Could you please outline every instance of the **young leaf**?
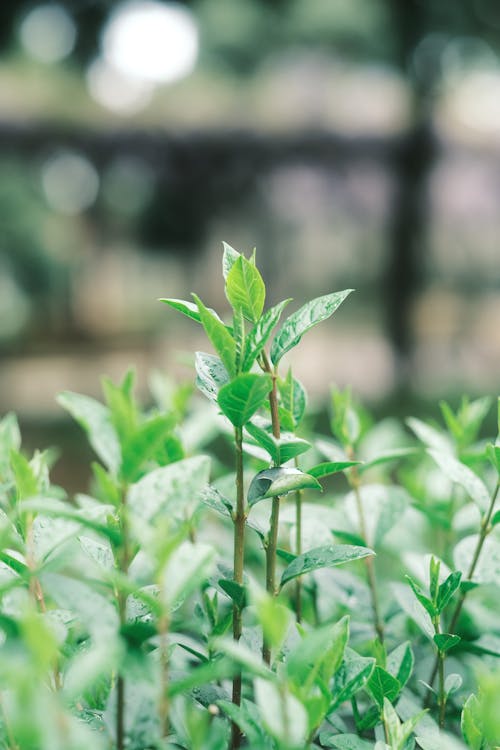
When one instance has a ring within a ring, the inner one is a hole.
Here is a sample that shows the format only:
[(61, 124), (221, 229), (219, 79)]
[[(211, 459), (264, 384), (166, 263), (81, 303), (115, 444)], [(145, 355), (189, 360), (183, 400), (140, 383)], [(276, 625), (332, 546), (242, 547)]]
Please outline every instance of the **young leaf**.
[(241, 254), (233, 248), (227, 243), (223, 241), (223, 249), (222, 268), (224, 280), (227, 280), (228, 275), (232, 267)]
[(375, 553), (366, 547), (361, 547), (350, 545), (328, 545), (312, 549), (296, 557), (287, 567), (283, 573), (281, 578), (280, 587), (282, 587), (291, 580), (297, 577), (312, 571), (337, 566), (352, 561), (367, 557)]
[(439, 651), (443, 653), (449, 650), (455, 646), (460, 642), (461, 638), (457, 635), (444, 633), (434, 635), (433, 639)]
[(451, 455), (434, 450), (428, 450), (429, 453), (441, 469), (450, 480), (460, 485), (476, 503), (482, 512), (486, 512), (490, 502), (490, 496), (488, 490), (483, 482), (473, 471), (463, 464), (458, 461)]
[(444, 684), (444, 690), (447, 696), (449, 696), (458, 691), (462, 686), (463, 682), (463, 678), (457, 673), (451, 673), (447, 675)]
[(291, 416), (293, 423), (290, 428), (293, 431), (301, 422), (305, 412), (307, 400), (305, 389), (299, 381), (293, 377), (290, 367), (285, 380), (278, 379), (278, 387), (280, 394), (283, 408), (287, 414)]
[(245, 587), (231, 579), (219, 579), (218, 583), (221, 588), (230, 598), (239, 609), (243, 609), (246, 605), (247, 596)]
[(117, 474), (121, 463), (121, 451), (117, 434), (111, 420), (110, 410), (102, 404), (94, 399), (87, 396), (67, 391), (60, 394), (57, 398), (58, 403), (69, 412), (85, 431), (92, 447), (105, 465), (113, 474)]
[[(190, 301), (181, 300), (173, 298), (162, 298), (158, 300), (164, 303), (183, 314), (189, 318), (201, 324), (201, 317), (197, 305)], [(211, 308), (207, 308), (210, 313), (220, 321), (218, 314)]]
[(415, 595), (418, 600), (429, 614), (431, 618), (435, 617), (437, 615), (437, 611), (435, 606), (431, 600), (424, 594), (421, 588), (417, 582), (412, 578), (408, 575), (405, 576)]
[(263, 405), (272, 387), (272, 382), (269, 375), (261, 375), (249, 373), (244, 373), (239, 375), (220, 389), (217, 400), (222, 411), (235, 427), (241, 427), (247, 423), (258, 409)]
[(344, 462), (323, 462), (307, 470), (309, 474), (316, 478), (326, 477), (344, 470), (360, 463), (359, 461), (346, 461)]
[(462, 574), (461, 571), (455, 571), (449, 575), (445, 581), (439, 586), (436, 605), (440, 614), (447, 605), (455, 592), (459, 588)]
[(480, 703), (475, 695), (471, 694), (464, 704), (461, 717), (461, 728), (463, 736), (468, 746), (472, 750), (481, 750), (483, 747), (483, 732), (481, 710)]
[(266, 311), (260, 319), (255, 324), (246, 337), (242, 366), (242, 371), (248, 371), (261, 353), (270, 336), (273, 329), (278, 322), (283, 310), (291, 300), (291, 298), (283, 301)]
[(334, 678), (332, 694), (332, 702), (330, 706), (330, 712), (346, 701), (351, 699), (357, 692), (365, 686), (375, 667), (375, 659), (360, 656), (350, 648), (346, 648), (344, 661)]
[(297, 686), (301, 686), (308, 682), (314, 682), (318, 673), (326, 684), (340, 667), (349, 635), (349, 620), (346, 615), (337, 623), (324, 625), (306, 634), (289, 654), (286, 664), (286, 671), (289, 677)]
[(405, 642), (388, 654), (386, 665), (387, 671), (391, 673), (398, 681), (403, 688), (412, 674), (414, 664), (414, 655), (409, 642)]
[(416, 418), (411, 417), (406, 420), (407, 424), (417, 437), (422, 442), (429, 448), (445, 453), (452, 454), (452, 446), (450, 441), (447, 436), (435, 428)]
[(281, 467), (277, 467), (260, 471), (253, 479), (248, 490), (248, 501), (251, 506), (263, 499), (283, 495), (296, 490), (309, 488), (316, 489), (321, 489), (321, 486), (317, 480), (309, 475), (295, 468)]
[(221, 359), (217, 356), (198, 351), (195, 355), (196, 383), (199, 390), (211, 401), (216, 401), (219, 390), (230, 381), (229, 375)]
[(384, 698), (392, 702), (397, 698), (401, 690), (401, 686), (398, 680), (392, 675), (380, 666), (376, 665), (367, 683), (366, 687), (381, 710), (384, 704)]
[(243, 316), (253, 322), (258, 321), (261, 316), (265, 299), (265, 285), (260, 273), (257, 268), (242, 255), (240, 255), (233, 264), (227, 276), (225, 289), (227, 298), (235, 312), (242, 310)]
[(152, 417), (130, 434), (123, 439), (122, 448), (122, 463), (120, 469), (121, 478), (128, 483), (137, 481), (141, 474), (141, 468), (147, 460), (154, 458), (157, 451), (161, 448), (172, 429), (172, 421), (169, 415), (160, 414)]
[(16, 484), (17, 497), (20, 501), (39, 494), (37, 479), (32, 467), (27, 459), (19, 451), (12, 449), (10, 452), (10, 461)]
[(282, 327), (274, 339), (271, 348), (271, 359), (274, 365), (277, 365), (281, 358), (291, 349), (298, 344), (303, 335), (315, 325), (329, 318), (353, 290), (351, 289), (319, 297), (307, 303), (286, 319)]
[(214, 348), (219, 355), (227, 371), (232, 378), (235, 375), (236, 347), (235, 341), (230, 333), (222, 322), (210, 312), (197, 295), (193, 294), (193, 297), (197, 305), (201, 322), (206, 333)]

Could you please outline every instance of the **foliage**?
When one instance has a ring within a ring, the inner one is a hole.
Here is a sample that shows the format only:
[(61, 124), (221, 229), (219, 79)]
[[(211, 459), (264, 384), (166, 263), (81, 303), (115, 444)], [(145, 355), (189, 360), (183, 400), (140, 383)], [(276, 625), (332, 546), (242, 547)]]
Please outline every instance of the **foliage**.
[[(278, 367), (309, 329), (333, 314), (349, 292), (328, 294), (306, 303), (279, 323), (289, 300), (265, 310), (265, 284), (254, 262), (225, 245), (222, 271), (233, 318), (227, 323), (194, 294), (194, 301), (163, 300), (203, 328), (214, 351), (196, 355), (197, 382), (212, 411), (186, 399), (186, 388), (163, 387), (158, 375), (153, 383), (159, 402), (144, 411), (136, 401), (132, 371), (118, 384), (103, 380), (104, 402), (67, 391), (58, 400), (82, 427), (96, 455), (90, 492), (71, 498), (50, 480), (51, 451), (25, 456), (16, 417), (8, 414), (0, 423), (0, 746), (12, 750), (76, 750), (82, 748), (218, 750), (243, 746), (255, 750), (300, 750), (320, 747), (359, 750), (495, 749), (500, 743), (498, 711), (500, 639), (498, 593), (500, 552), (498, 495), (500, 440), (483, 440), (481, 426), (492, 405), (490, 399), (464, 400), (456, 412), (443, 403), (443, 426), (409, 418), (407, 431), (393, 421), (374, 424), (348, 390), (331, 389), (331, 435), (320, 435), (305, 424), (307, 393), (290, 368), (283, 375)], [(234, 456), (234, 471), (212, 455), (210, 436), (224, 439)]]

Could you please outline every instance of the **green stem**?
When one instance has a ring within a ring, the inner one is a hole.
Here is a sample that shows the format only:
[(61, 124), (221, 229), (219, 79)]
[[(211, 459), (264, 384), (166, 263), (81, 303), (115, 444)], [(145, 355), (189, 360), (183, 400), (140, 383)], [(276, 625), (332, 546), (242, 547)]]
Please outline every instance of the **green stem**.
[[(280, 497), (277, 496), (272, 499), (272, 507), (270, 521), (269, 534), (266, 543), (266, 589), (271, 596), (277, 596), (276, 571), (276, 563), (279, 521)], [(272, 376), (272, 388), (269, 394), (269, 400), (271, 415), (273, 435), (277, 440), (281, 435), (278, 408), (277, 381), (277, 373), (272, 367), (266, 353), (262, 352), (262, 359), (265, 370)], [(264, 638), (263, 650), (262, 653), (264, 662), (270, 665), (271, 657), (271, 650), (269, 645)]]
[[(295, 554), (299, 556), (302, 552), (302, 493), (299, 489), (295, 494), (296, 525), (295, 544)], [(297, 622), (301, 623), (302, 617), (302, 580), (300, 576), (296, 579), (295, 586), (295, 605)]]
[(163, 612), (158, 622), (159, 640), (160, 670), (160, 695), (158, 708), (161, 731), (162, 738), (166, 738), (169, 731), (169, 698), (168, 694), (169, 674), (168, 645), (169, 616), (168, 607), (162, 586), (160, 586), (160, 593), (163, 605)]
[[(373, 621), (376, 634), (380, 642), (384, 643), (384, 630), (383, 621), (380, 615), (380, 611), (376, 578), (373, 558), (371, 556), (364, 559), (373, 615)], [(361, 496), (359, 475), (355, 466), (350, 471), (350, 484), (354, 491), (358, 516), (360, 534), (365, 544), (367, 543), (367, 538), (366, 521)], [(353, 449), (349, 448), (348, 454), (351, 460), (353, 460)]]
[[(437, 652), (438, 676), (438, 700), (439, 722), (439, 726), (442, 730), (445, 725), (446, 699), (445, 686), (445, 673), (444, 669), (445, 659), (445, 653), (439, 648)], [(433, 624), (436, 635), (439, 635), (441, 631), (440, 626), (440, 617), (438, 616), (433, 619)]]
[[(477, 543), (470, 566), (466, 576), (466, 580), (471, 580), (475, 572), (486, 539), (491, 529), (490, 524), (500, 489), (500, 480), (499, 478), (492, 494), (490, 504), (481, 521), (479, 537)], [(447, 629), (449, 633), (454, 634), (458, 620), (462, 610), (467, 594), (467, 590), (462, 590), (451, 618), (450, 623)], [(439, 659), (436, 657), (432, 672), (428, 684), (432, 688), (439, 670)], [(424, 703), (425, 708), (429, 708), (432, 692), (428, 690)]]
[[(127, 499), (127, 488), (123, 486), (121, 499), (120, 514), (119, 518), (122, 541), (118, 556), (118, 566), (121, 574), (127, 576), (130, 562), (129, 539), (126, 497)], [(117, 750), (124, 750), (125, 742), (125, 680), (123, 674), (118, 674), (116, 687), (117, 691), (116, 718), (116, 740)], [(119, 589), (117, 596), (118, 610), (120, 626), (122, 628), (126, 623), (126, 613), (127, 593)]]
[[(240, 585), (243, 585), (245, 528), (246, 516), (244, 493), (243, 452), (242, 444), (243, 440), (242, 427), (235, 427), (234, 435), (236, 458), (236, 511), (233, 516), (234, 530), (234, 557), (233, 580)], [(242, 609), (234, 602), (233, 607), (233, 639), (238, 643), (242, 633)], [(242, 688), (242, 675), (239, 671), (233, 678), (232, 691), (232, 703), (240, 707)], [(242, 734), (237, 724), (232, 722), (231, 750), (236, 750), (241, 746)]]

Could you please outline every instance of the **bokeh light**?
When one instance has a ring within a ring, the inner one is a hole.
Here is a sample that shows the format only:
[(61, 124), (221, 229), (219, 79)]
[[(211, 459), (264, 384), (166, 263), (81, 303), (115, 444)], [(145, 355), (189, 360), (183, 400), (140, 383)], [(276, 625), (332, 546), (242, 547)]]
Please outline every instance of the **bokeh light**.
[(37, 6), (26, 15), (21, 23), (19, 34), (22, 45), (28, 54), (38, 61), (45, 63), (55, 63), (65, 58), (72, 52), (76, 38), (76, 29), (73, 20), (62, 6), (51, 3)]
[(48, 202), (55, 211), (71, 216), (78, 215), (93, 204), (97, 196), (99, 188), (99, 178), (97, 172), (91, 162), (83, 156), (75, 152), (61, 151), (49, 158), (42, 168), (42, 186)]

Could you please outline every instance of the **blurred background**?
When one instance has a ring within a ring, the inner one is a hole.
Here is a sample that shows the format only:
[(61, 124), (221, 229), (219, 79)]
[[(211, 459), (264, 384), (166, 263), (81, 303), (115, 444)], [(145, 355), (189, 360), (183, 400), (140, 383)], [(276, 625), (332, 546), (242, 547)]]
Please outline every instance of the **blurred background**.
[(499, 0), (192, 0), (183, 4), (157, 0), (60, 0), (54, 3), (1, 0), (0, 11), (0, 411), (16, 410), (27, 429), (48, 429), (63, 418), (53, 396), (64, 388), (98, 395), (101, 372), (117, 378), (134, 362), (143, 389), (149, 372), (157, 367), (181, 378), (194, 378), (189, 366), (194, 348), (207, 348), (199, 329), (156, 301), (163, 296), (186, 298), (195, 290), (208, 305), (225, 310), (220, 269), (223, 239), (247, 255), (254, 247), (268, 287), (268, 304), (293, 295), (297, 307), (309, 298), (348, 287), (357, 289), (329, 322), (309, 333), (293, 358), (296, 373), (319, 400), (333, 383), (348, 384), (369, 403), (409, 413), (414, 399), (433, 399), (465, 392), (497, 394), (500, 380), (500, 7)]

